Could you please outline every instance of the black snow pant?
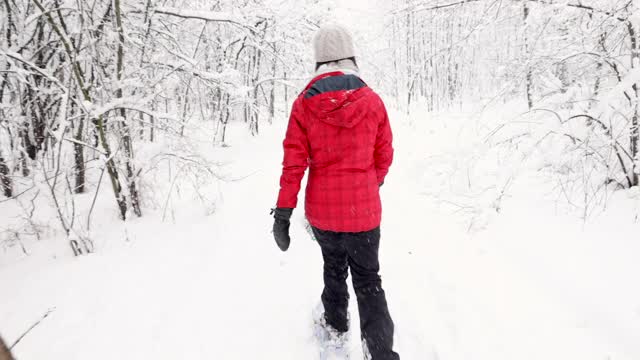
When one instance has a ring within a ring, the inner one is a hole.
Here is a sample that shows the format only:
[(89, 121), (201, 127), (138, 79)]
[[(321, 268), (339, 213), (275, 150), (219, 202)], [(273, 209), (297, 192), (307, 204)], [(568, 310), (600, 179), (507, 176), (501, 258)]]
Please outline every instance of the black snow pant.
[(354, 290), (357, 298), (362, 338), (371, 355), (372, 360), (395, 360), (400, 359), (399, 355), (393, 351), (393, 341), (394, 325), (389, 313), (386, 299), (379, 274), (379, 264), (378, 253), (380, 238), (380, 227), (370, 231), (357, 233), (347, 233), (327, 231), (313, 228), (314, 235), (321, 248), (324, 261), (324, 289), (321, 297), (325, 312), (325, 316), (327, 323), (339, 331), (348, 331), (348, 317), (347, 312), (349, 295), (346, 281), (350, 267)]

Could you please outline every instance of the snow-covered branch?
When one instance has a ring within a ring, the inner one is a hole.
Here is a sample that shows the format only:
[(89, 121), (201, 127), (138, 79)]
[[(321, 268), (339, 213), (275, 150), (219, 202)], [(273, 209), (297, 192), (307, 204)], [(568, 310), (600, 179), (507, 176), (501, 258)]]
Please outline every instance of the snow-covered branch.
[(189, 19), (200, 20), (210, 22), (215, 22), (230, 23), (250, 30), (255, 31), (250, 25), (248, 25), (244, 19), (237, 17), (232, 14), (225, 12), (221, 12), (198, 10), (192, 10), (169, 7), (158, 7), (154, 8), (154, 12), (159, 14), (178, 17), (185, 19)]

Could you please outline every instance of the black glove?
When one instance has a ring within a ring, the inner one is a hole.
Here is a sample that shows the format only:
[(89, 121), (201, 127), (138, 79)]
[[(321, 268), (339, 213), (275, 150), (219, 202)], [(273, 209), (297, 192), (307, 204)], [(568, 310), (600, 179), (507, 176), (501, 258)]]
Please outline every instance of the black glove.
[(290, 225), (290, 218), (292, 214), (293, 208), (276, 208), (271, 210), (271, 214), (274, 215), (275, 220), (273, 227), (273, 234), (276, 242), (278, 246), (282, 251), (286, 251), (289, 247), (290, 243), (289, 229)]

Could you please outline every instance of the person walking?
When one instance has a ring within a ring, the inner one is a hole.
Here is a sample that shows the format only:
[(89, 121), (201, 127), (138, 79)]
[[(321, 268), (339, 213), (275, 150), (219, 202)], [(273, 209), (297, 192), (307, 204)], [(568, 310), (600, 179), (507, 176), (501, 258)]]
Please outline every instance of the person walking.
[(380, 228), (382, 208), (379, 192), (393, 159), (392, 134), (388, 116), (382, 100), (360, 77), (352, 37), (345, 27), (335, 24), (321, 27), (313, 39), (316, 67), (316, 75), (299, 95), (293, 105), (284, 142), (284, 160), (276, 208), (272, 212), (275, 219), (273, 227), (274, 238), (281, 250), (286, 251), (290, 243), (289, 229), (292, 212), (297, 205), (297, 198), (305, 171), (309, 168), (305, 202), (305, 214), (321, 250), (324, 262), (324, 289), (321, 296), (323, 311), (320, 322), (338, 338), (347, 333), (349, 327), (347, 277), (350, 268), (354, 290), (357, 299), (363, 346), (366, 356), (373, 360), (395, 360), (401, 358), (393, 349), (394, 324), (388, 309), (385, 293), (381, 284), (379, 260)]

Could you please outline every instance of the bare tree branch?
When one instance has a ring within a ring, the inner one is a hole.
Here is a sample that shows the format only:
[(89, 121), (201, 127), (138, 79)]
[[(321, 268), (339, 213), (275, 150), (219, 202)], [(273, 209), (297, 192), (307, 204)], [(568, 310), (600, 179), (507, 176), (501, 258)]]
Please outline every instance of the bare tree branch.
[(32, 325), (9, 347), (9, 351), (10, 350), (14, 349), (16, 345), (18, 345), (23, 338), (37, 326), (52, 313), (55, 309), (55, 306), (54, 308), (50, 308), (41, 318)]

